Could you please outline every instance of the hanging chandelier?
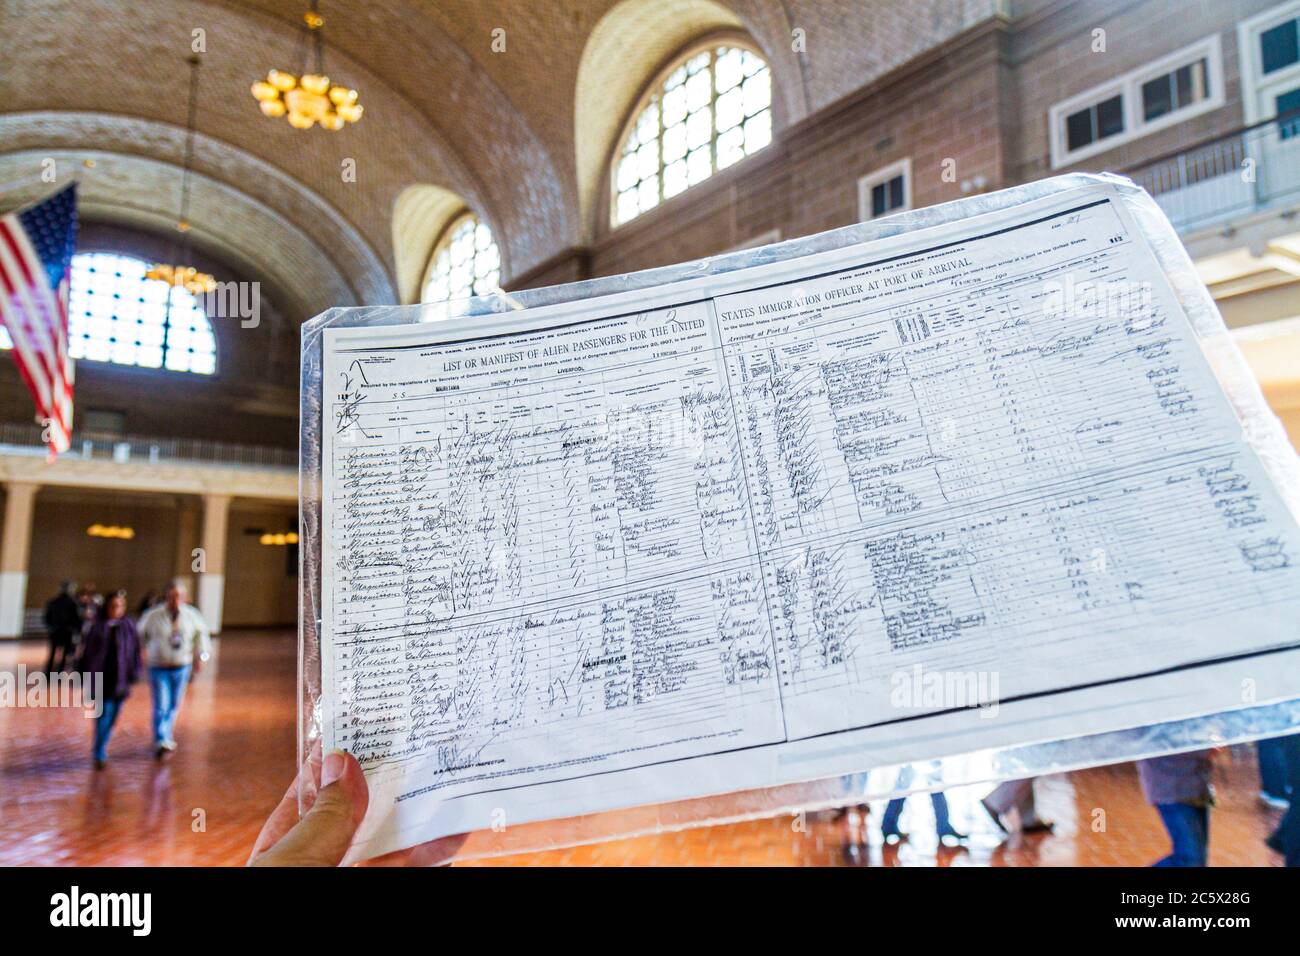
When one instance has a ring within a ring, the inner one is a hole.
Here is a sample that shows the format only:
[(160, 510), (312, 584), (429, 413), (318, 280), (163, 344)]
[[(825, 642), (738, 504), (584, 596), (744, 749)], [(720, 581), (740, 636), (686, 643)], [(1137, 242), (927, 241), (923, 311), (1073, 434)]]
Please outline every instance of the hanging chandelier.
[[(361, 118), (364, 109), (358, 102), (358, 91), (341, 85), (332, 84), (324, 69), (322, 28), (325, 22), (317, 10), (317, 0), (312, 0), (311, 9), (303, 16), (304, 26), (300, 59), (303, 68), (300, 74), (271, 68), (264, 80), (254, 83), (250, 89), (264, 115), (274, 118), (286, 117), (290, 125), (297, 129), (309, 129), (316, 125), (328, 130), (337, 131)], [(307, 71), (307, 47), (310, 43), (313, 54), (313, 71)]]
[(146, 273), (146, 278), (165, 282), (169, 285), (184, 288), (192, 294), (199, 295), (213, 291), (216, 287), (216, 281), (211, 274), (204, 273), (192, 266), (183, 266), (159, 263), (151, 266)]
[[(180, 210), (176, 228), (183, 238), (177, 259), (181, 260), (188, 259), (190, 250), (189, 235), (190, 225), (187, 218), (190, 196), (197, 108), (199, 56), (194, 55), (189, 58), (190, 76), (186, 141), (184, 157)], [(216, 288), (216, 281), (212, 275), (202, 272), (193, 266), (176, 263), (153, 263), (145, 274), (147, 279), (164, 282), (170, 286), (183, 288), (195, 296), (210, 292)], [(170, 295), (167, 303), (170, 310)]]

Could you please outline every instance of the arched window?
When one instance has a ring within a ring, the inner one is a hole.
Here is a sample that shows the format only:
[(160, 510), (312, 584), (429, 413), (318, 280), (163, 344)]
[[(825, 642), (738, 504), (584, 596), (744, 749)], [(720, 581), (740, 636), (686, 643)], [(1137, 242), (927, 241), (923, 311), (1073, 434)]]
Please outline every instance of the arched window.
[[(73, 256), (69, 295), (69, 354), (75, 359), (210, 375), (215, 371), (215, 342), (211, 324), (198, 299), (184, 289), (144, 277), (149, 264), (134, 257), (110, 253), (80, 253)], [(7, 331), (0, 327), (0, 348), (13, 347)]]
[(456, 219), (444, 232), (434, 251), (423, 286), (422, 301), (435, 303), (452, 301), (489, 293), (499, 288), (500, 268), (500, 254), (490, 229), (473, 214), (467, 212)]
[(652, 88), (635, 113), (618, 153), (613, 171), (612, 224), (622, 224), (767, 145), (771, 139), (771, 81), (769, 68), (761, 56), (743, 47), (713, 44), (689, 53), (674, 64)]

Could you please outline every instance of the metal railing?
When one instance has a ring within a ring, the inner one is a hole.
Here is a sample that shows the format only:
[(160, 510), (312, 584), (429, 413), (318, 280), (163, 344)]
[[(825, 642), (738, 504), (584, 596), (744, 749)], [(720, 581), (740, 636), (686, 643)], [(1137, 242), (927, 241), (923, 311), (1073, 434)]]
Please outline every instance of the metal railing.
[(1300, 109), (1245, 127), (1124, 171), (1133, 181), (1151, 193), (1180, 232), (1190, 232), (1300, 200)]
[[(67, 457), (82, 460), (109, 460), (120, 463), (142, 463), (183, 462), (233, 467), (297, 469), (298, 461), (296, 450), (277, 447), (250, 445), (195, 439), (178, 439), (84, 431), (74, 431)], [(0, 423), (0, 453), (43, 454), (44, 445), (41, 428), (34, 424)]]

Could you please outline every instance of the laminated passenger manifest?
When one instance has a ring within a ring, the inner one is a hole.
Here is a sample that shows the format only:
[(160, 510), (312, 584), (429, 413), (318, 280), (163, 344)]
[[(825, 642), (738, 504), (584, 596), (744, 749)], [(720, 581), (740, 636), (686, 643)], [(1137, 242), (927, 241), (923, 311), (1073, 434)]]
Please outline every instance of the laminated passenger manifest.
[(1092, 733), (1246, 705), (1241, 681), (1299, 673), (1300, 581), (1297, 524), (1253, 452), (1161, 268), (1112, 187), (1095, 185), (943, 227), (718, 276), (517, 313), (506, 328), (498, 318), (325, 331), (321, 626), (323, 744), (355, 753), (371, 777), (371, 813), (357, 858), (472, 829), (805, 780), (868, 769), (883, 742), (909, 759)]

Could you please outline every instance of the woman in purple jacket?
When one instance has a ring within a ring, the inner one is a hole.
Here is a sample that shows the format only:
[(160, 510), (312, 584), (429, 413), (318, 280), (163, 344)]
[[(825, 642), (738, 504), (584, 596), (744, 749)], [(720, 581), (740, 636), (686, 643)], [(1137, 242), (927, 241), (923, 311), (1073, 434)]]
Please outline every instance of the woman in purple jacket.
[(107, 745), (122, 706), (141, 671), (141, 655), (140, 642), (134, 621), (125, 616), (126, 606), (125, 592), (118, 591), (108, 599), (104, 613), (96, 617), (83, 638), (77, 668), (82, 673), (94, 675), (102, 674), (101, 712), (96, 721), (93, 750), (95, 769), (103, 769), (107, 762)]

